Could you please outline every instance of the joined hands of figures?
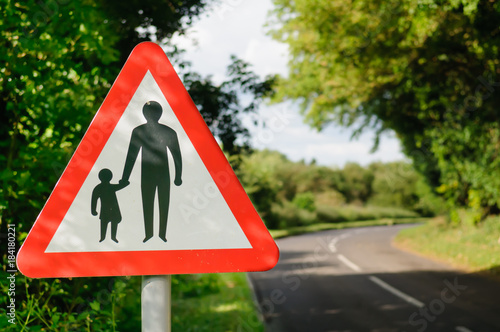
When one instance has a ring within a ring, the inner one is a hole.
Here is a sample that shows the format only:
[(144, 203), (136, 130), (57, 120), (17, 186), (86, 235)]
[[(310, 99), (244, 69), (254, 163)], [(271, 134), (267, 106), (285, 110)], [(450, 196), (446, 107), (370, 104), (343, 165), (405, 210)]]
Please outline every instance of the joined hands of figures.
[(128, 186), (130, 183), (130, 181), (122, 179), (119, 181), (120, 186), (121, 185), (123, 185)]

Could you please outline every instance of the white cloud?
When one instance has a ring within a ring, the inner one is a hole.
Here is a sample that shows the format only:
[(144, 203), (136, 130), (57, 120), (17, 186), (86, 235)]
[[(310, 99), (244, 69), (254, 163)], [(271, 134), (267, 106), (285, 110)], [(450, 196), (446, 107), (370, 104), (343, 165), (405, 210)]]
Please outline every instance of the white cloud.
[(276, 74), (287, 75), (287, 60), (288, 47), (284, 44), (274, 41), (268, 37), (262, 37), (260, 38), (254, 38), (250, 40), (244, 54), (243, 59), (253, 65), (253, 70), (262, 77), (272, 74)]

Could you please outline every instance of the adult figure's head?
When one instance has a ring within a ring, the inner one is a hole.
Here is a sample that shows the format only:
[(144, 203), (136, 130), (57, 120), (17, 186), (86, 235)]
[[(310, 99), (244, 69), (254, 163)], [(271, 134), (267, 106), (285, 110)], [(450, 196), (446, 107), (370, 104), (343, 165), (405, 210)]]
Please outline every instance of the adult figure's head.
[(143, 114), (147, 121), (148, 122), (153, 122), (157, 123), (159, 120), (162, 114), (162, 108), (160, 104), (158, 102), (154, 101), (148, 101), (143, 107)]

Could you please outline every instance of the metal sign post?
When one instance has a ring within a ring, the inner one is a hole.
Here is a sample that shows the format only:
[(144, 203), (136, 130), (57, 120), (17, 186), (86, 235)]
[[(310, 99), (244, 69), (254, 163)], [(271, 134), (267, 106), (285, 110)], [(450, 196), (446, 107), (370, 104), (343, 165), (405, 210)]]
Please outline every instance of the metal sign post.
[(142, 276), (141, 297), (141, 310), (142, 332), (171, 332), (171, 275), (158, 275), (156, 276)]

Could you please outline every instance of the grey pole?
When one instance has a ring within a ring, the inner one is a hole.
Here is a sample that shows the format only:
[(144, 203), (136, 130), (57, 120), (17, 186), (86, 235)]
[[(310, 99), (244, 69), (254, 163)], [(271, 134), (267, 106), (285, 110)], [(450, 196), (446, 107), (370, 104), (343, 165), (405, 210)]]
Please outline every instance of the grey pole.
[(141, 303), (142, 332), (171, 332), (171, 275), (159, 275), (157, 276), (142, 276)]

